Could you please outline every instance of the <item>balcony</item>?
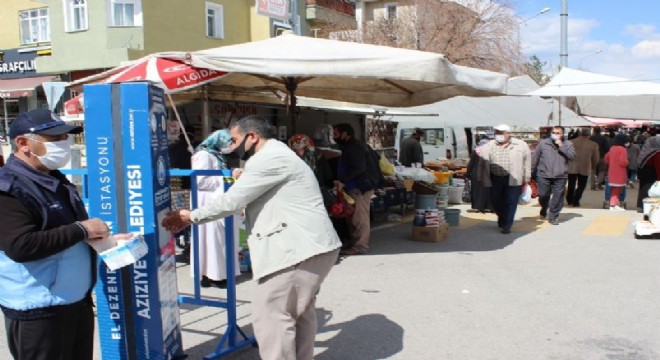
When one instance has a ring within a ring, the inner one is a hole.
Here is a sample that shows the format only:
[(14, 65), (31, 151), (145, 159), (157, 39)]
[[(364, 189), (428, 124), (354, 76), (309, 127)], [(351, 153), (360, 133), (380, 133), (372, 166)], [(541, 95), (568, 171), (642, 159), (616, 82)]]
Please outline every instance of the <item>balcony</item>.
[(307, 9), (314, 8), (325, 10), (331, 10), (351, 17), (355, 17), (355, 5), (353, 2), (346, 0), (306, 0)]
[(306, 20), (313, 26), (332, 26), (346, 29), (350, 28), (354, 29), (356, 27), (355, 16), (355, 5), (353, 2), (346, 0), (306, 0)]

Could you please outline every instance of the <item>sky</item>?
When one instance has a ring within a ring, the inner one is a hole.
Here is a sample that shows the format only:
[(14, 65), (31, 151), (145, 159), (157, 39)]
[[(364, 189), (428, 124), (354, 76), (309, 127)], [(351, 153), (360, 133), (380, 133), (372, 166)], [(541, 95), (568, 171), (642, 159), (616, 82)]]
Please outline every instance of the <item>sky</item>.
[[(568, 67), (609, 75), (640, 80), (654, 81), (660, 83), (660, 0), (568, 0)], [(528, 57), (535, 55), (546, 63), (545, 73), (555, 74), (560, 63), (560, 17), (562, 0), (513, 0), (514, 9), (523, 23), (519, 26), (523, 53)], [(533, 17), (546, 7), (552, 8), (549, 12)]]

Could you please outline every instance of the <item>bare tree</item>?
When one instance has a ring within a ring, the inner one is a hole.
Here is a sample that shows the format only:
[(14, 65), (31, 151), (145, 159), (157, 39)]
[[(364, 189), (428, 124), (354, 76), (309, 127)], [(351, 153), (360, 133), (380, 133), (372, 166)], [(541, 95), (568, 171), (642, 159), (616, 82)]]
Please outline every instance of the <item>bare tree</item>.
[(364, 23), (360, 32), (343, 31), (333, 34), (338, 39), (441, 53), (452, 63), (516, 75), (524, 72), (524, 63), (517, 38), (518, 22), (510, 4), (505, 0), (498, 1), (478, 0), (463, 0), (460, 5), (453, 1), (439, 0), (399, 0), (396, 15), (370, 10), (369, 20)]

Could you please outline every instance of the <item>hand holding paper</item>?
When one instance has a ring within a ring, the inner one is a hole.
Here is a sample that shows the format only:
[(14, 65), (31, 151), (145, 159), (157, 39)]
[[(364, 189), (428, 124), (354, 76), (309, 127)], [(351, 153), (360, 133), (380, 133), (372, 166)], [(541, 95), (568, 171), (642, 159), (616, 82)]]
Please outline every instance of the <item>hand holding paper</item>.
[(110, 234), (109, 227), (105, 222), (100, 219), (96, 218), (91, 218), (93, 219), (89, 219), (79, 222), (84, 227), (88, 234), (88, 240), (100, 240), (108, 238)]

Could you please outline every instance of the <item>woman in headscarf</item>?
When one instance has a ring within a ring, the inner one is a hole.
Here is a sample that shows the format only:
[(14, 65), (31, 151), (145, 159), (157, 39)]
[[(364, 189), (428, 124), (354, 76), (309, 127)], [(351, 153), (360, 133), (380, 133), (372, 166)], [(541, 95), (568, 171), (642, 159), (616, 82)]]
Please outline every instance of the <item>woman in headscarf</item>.
[(493, 211), (492, 204), (490, 198), (490, 191), (481, 184), (479, 182), (477, 178), (477, 171), (480, 158), (479, 154), (483, 145), (487, 144), (489, 140), (486, 138), (482, 138), (478, 143), (471, 155), (470, 160), (467, 166), (467, 172), (466, 176), (470, 179), (471, 203), (471, 209), (468, 209), (468, 212), (479, 212), (484, 213)]
[(314, 142), (309, 136), (302, 134), (294, 134), (288, 141), (289, 147), (312, 169), (323, 192), (325, 188), (332, 189), (333, 185), (333, 180), (332, 171), (327, 161), (321, 152), (317, 152), (315, 146)]
[(619, 197), (623, 190), (627, 186), (628, 180), (627, 172), (628, 164), (627, 149), (626, 151), (625, 144), (629, 141), (627, 135), (620, 133), (614, 137), (613, 145), (605, 156), (604, 161), (608, 166), (608, 184), (610, 188), (610, 196), (609, 203), (611, 211), (622, 211), (626, 210), (619, 206)]
[[(313, 139), (306, 135), (302, 134), (294, 134), (288, 141), (289, 146), (304, 162), (308, 164), (316, 176), (323, 198), (325, 207), (329, 210), (335, 198), (332, 193), (334, 185), (333, 180), (333, 172), (328, 162), (321, 152), (317, 152)], [(331, 217), (333, 226), (339, 237), (342, 243), (342, 248), (348, 248), (352, 245), (349, 234), (349, 226), (346, 219), (339, 219)]]
[[(224, 219), (204, 224), (198, 226), (198, 244), (199, 248), (198, 255), (202, 287), (215, 286), (221, 288), (226, 288), (226, 280), (227, 276), (226, 267), (226, 248), (225, 244)], [(192, 159), (192, 170), (227, 170), (227, 155), (231, 153), (231, 137), (229, 129), (222, 129), (214, 132), (197, 147)], [(208, 202), (212, 201), (214, 192), (219, 189), (224, 189), (223, 177), (219, 176), (197, 176), (197, 195), (198, 207), (204, 206)], [(234, 254), (235, 274), (240, 274), (238, 255), (238, 216), (234, 216), (235, 241)], [(191, 263), (191, 272), (196, 264)]]
[(660, 136), (654, 136), (647, 139), (642, 147), (639, 155), (637, 159), (637, 163), (638, 169), (637, 176), (639, 180), (639, 190), (637, 202), (637, 208), (640, 212), (643, 208), (643, 199), (647, 197), (649, 190), (655, 181), (660, 180)]

